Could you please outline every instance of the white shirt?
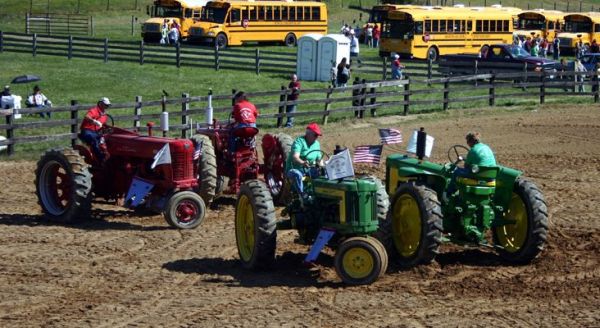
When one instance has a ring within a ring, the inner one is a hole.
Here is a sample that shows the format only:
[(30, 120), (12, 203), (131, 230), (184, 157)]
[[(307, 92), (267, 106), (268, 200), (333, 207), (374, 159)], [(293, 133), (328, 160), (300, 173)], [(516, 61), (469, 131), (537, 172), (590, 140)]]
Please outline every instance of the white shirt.
[(350, 47), (350, 52), (353, 53), (359, 53), (359, 49), (358, 40), (354, 35), (351, 36)]
[(32, 105), (37, 106), (41, 106), (45, 105), (48, 100), (48, 98), (44, 95), (41, 93), (37, 94), (33, 94), (29, 96), (27, 102)]

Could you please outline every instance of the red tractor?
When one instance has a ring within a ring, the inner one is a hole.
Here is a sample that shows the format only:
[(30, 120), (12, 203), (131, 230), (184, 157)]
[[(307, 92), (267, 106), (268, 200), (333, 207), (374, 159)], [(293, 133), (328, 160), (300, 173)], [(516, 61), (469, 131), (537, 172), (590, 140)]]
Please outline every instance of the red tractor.
[[(254, 128), (249, 128), (234, 130), (236, 135), (231, 138), (229, 134), (233, 131), (229, 124), (222, 126), (215, 121), (209, 127), (197, 129), (197, 134), (191, 138), (195, 146), (201, 148), (201, 157), (198, 163), (199, 181), (200, 181), (199, 192), (205, 202), (209, 203), (217, 196), (223, 194), (237, 194), (242, 184), (246, 181), (256, 179), (262, 174), (270, 190), (274, 200), (278, 203), (283, 203), (286, 194), (287, 186), (284, 169), (286, 159), (290, 151), (293, 140), (288, 135), (282, 134), (273, 135), (268, 133), (263, 137), (261, 142), (264, 164), (259, 164), (258, 154), (255, 139), (258, 129)], [(236, 143), (232, 148), (231, 142)]]
[(199, 187), (194, 156), (198, 154), (191, 140), (158, 137), (152, 136), (152, 124), (148, 124), (148, 136), (111, 126), (102, 130), (104, 142), (103, 147), (110, 156), (101, 163), (87, 145), (77, 145), (72, 149), (51, 149), (44, 154), (37, 164), (36, 177), (36, 192), (44, 214), (50, 219), (58, 221), (67, 222), (89, 217), (91, 209), (92, 202), (102, 199), (132, 208), (145, 208), (163, 214), (169, 225), (182, 229), (192, 229), (201, 224), (205, 216), (205, 203), (196, 191)]

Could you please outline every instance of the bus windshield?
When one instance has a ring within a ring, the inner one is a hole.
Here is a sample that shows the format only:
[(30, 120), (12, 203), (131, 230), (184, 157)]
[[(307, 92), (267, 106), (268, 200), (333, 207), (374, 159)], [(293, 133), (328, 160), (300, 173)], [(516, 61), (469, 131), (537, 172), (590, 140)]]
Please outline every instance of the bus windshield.
[(201, 20), (201, 21), (205, 21), (210, 22), (221, 24), (225, 22), (225, 18), (227, 13), (228, 8), (209, 7), (205, 7), (202, 9)]
[(153, 17), (183, 17), (183, 11), (181, 7), (180, 6), (174, 7), (170, 7), (158, 5), (154, 7), (154, 13)]
[(370, 14), (369, 20), (368, 23), (381, 23), (386, 18), (387, 14), (387, 10), (372, 10)]
[(569, 21), (565, 22), (565, 32), (576, 33), (580, 32), (587, 33), (592, 31), (592, 24), (589, 22), (572, 21)]
[(422, 22), (415, 23), (414, 21), (410, 20), (388, 20), (383, 23), (382, 30), (382, 36), (390, 38), (399, 39), (413, 39), (416, 31), (417, 34), (422, 34)]
[(544, 24), (544, 20), (532, 19), (519, 19), (518, 24), (518, 29), (533, 30), (541, 30), (545, 28)]

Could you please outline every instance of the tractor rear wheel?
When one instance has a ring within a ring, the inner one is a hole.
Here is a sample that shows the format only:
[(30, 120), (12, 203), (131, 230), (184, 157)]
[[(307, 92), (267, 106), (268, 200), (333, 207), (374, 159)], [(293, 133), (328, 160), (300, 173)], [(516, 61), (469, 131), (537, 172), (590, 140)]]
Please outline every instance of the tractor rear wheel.
[(264, 174), (264, 178), (268, 186), (275, 204), (280, 205), (284, 205), (289, 201), (290, 195), (290, 185), (286, 176), (285, 165), (287, 159), (290, 153), (293, 142), (293, 138), (286, 134), (282, 133), (274, 136), (273, 137), (276, 144), (273, 152), (265, 160), (265, 165), (266, 169)]
[(334, 261), (336, 272), (345, 284), (358, 285), (371, 284), (384, 274), (387, 268), (387, 254), (384, 247), (377, 239), (370, 237), (352, 237), (342, 242), (336, 252)]
[[(373, 176), (367, 176), (359, 178), (372, 181), (376, 184), (377, 188), (376, 197), (377, 195), (377, 218), (379, 222), (379, 226), (383, 225), (385, 220), (387, 219), (387, 215), (389, 208), (390, 203), (388, 194), (387, 193), (385, 187), (381, 181), (381, 180)], [(373, 236), (383, 243), (384, 237), (380, 234), (381, 230), (378, 230)]]
[(191, 191), (181, 191), (172, 195), (168, 201), (167, 205), (165, 208), (164, 215), (165, 219), (170, 226), (181, 229), (192, 229), (197, 227), (204, 221), (206, 210), (205, 203), (199, 195)]
[(515, 223), (493, 228), (494, 243), (499, 246), (499, 255), (507, 261), (519, 264), (523, 264), (531, 262), (543, 249), (547, 238), (548, 230), (548, 212), (545, 200), (542, 193), (533, 182), (523, 179), (518, 179), (515, 182), (512, 197), (506, 215), (504, 219), (514, 221)]
[(406, 268), (431, 262), (438, 253), (442, 238), (443, 222), (443, 217), (440, 203), (437, 198), (435, 191), (423, 185), (418, 185), (411, 182), (400, 185), (391, 200), (391, 205), (387, 218), (380, 227), (380, 235), (389, 254), (395, 258), (400, 266)]
[(276, 224), (275, 209), (269, 189), (264, 182), (257, 180), (250, 180), (241, 185), (236, 205), (235, 218), (235, 228), (236, 242), (241, 262), (244, 267), (250, 269), (263, 269), (268, 268), (273, 264), (275, 257), (277, 232), (276, 234)]
[(45, 217), (53, 221), (66, 223), (74, 221), (78, 219), (89, 217), (91, 213), (92, 190), (92, 176), (89, 170), (89, 166), (78, 152), (72, 149), (53, 149), (46, 152), (37, 163), (35, 186), (36, 184), (36, 194)]
[(209, 137), (205, 135), (194, 135), (191, 139), (194, 144), (194, 146), (201, 145), (202, 152), (198, 162), (197, 173), (198, 174), (197, 178), (199, 185), (197, 191), (204, 201), (207, 206), (212, 202), (216, 195), (217, 183), (217, 162), (214, 147)]

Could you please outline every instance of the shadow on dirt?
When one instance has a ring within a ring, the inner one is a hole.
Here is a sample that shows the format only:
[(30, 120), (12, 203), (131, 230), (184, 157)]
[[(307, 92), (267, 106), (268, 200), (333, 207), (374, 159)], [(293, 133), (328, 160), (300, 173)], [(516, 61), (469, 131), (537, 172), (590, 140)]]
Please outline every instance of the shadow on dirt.
[(317, 267), (311, 268), (303, 264), (305, 254), (298, 254), (287, 252), (280, 256), (278, 256), (271, 270), (252, 270), (243, 268), (239, 260), (235, 259), (209, 258), (197, 258), (180, 260), (164, 263), (163, 268), (170, 271), (179, 272), (187, 274), (193, 274), (208, 275), (201, 280), (207, 282), (220, 283), (234, 287), (265, 287), (276, 286), (299, 287), (337, 287), (341, 285), (330, 281), (322, 282), (319, 281), (320, 271), (332, 264), (333, 260), (330, 256), (322, 254), (319, 259)]
[(502, 258), (492, 251), (479, 249), (469, 249), (465, 250), (454, 250), (441, 253), (434, 260), (439, 263), (442, 267), (458, 265), (460, 266), (487, 267), (507, 266), (508, 265)]
[(233, 195), (231, 196), (221, 196), (216, 198), (209, 206), (210, 210), (220, 210), (225, 208), (226, 207), (234, 207), (236, 204), (236, 199)]
[[(94, 210), (92, 218), (86, 219), (76, 222), (68, 223), (56, 222), (48, 220), (42, 215), (5, 214), (0, 214), (0, 225), (11, 226), (27, 226), (31, 227), (40, 226), (59, 226), (85, 230), (123, 230), (146, 231), (167, 230), (172, 229), (165, 224), (165, 226), (146, 226), (120, 221), (106, 221), (105, 218), (124, 215), (118, 213), (123, 211), (116, 211)], [(133, 212), (127, 212), (127, 216), (134, 217)]]

